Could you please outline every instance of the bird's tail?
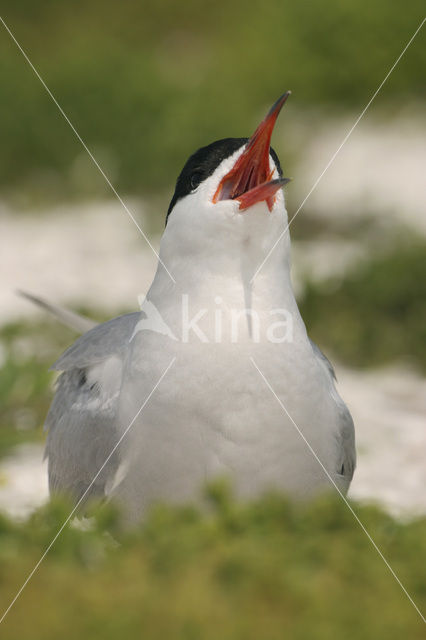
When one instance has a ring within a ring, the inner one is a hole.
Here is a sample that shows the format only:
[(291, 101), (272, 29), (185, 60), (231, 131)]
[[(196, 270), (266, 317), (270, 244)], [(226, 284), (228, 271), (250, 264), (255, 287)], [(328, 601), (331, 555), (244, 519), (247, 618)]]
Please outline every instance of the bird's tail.
[(40, 297), (21, 290), (17, 290), (17, 294), (31, 302), (37, 306), (48, 312), (64, 325), (80, 333), (84, 333), (96, 326), (96, 322), (86, 317), (52, 303)]

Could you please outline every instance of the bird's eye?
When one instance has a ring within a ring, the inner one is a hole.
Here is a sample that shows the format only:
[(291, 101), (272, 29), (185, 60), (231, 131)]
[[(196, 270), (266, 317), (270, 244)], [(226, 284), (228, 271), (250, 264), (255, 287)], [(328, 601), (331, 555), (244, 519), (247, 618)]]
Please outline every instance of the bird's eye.
[(198, 187), (202, 179), (202, 173), (198, 171), (195, 172), (191, 174), (190, 181), (191, 189), (193, 189), (193, 190), (197, 187)]

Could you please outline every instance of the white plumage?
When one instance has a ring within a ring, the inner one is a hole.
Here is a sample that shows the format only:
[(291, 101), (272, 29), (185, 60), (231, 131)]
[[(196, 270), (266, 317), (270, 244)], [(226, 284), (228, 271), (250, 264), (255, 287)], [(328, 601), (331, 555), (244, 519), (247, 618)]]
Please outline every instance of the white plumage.
[[(161, 262), (140, 313), (125, 315), (93, 328), (77, 340), (53, 366), (62, 372), (46, 424), (48, 429), (47, 450), (51, 490), (71, 493), (77, 501), (86, 491), (96, 473), (172, 361), (171, 367), (92, 487), (89, 495), (112, 497), (121, 504), (128, 520), (138, 520), (154, 501), (178, 502), (199, 501), (206, 482), (218, 476), (229, 476), (238, 498), (252, 498), (272, 489), (304, 497), (331, 485), (326, 474), (255, 368), (252, 358), (339, 488), (346, 492), (355, 467), (354, 431), (351, 416), (336, 391), (331, 364), (308, 338), (293, 293), (290, 275), (290, 238), (286, 232), (254, 280), (252, 276), (288, 223), (283, 192), (278, 190), (270, 212), (264, 199), (254, 203), (242, 214), (238, 199), (214, 199), (218, 189), (250, 146), (243, 141), (233, 152), (218, 160), (212, 170), (185, 191), (182, 172), (160, 247)], [(272, 155), (268, 159), (273, 173), (268, 179), (280, 179), (280, 170)], [(188, 327), (187, 320), (199, 315), (196, 331)], [(272, 325), (283, 318), (282, 311), (286, 312), (287, 323)], [(156, 330), (158, 319), (168, 330)], [(286, 340), (276, 341), (286, 329)]]

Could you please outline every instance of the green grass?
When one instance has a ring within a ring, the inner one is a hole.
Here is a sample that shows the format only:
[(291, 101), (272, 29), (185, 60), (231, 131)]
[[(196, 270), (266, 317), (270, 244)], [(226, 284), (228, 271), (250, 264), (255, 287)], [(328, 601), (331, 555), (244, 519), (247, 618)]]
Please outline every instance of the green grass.
[[(0, 327), (0, 353), (2, 361), (0, 372), (0, 456), (7, 454), (14, 445), (29, 441), (44, 441), (43, 424), (54, 393), (54, 382), (57, 374), (48, 370), (63, 351), (77, 338), (78, 334), (62, 325), (46, 313), (41, 319), (10, 323)], [(110, 319), (97, 309), (80, 308), (76, 311), (101, 322)]]
[[(340, 637), (350, 640), (424, 638), (424, 627), (419, 616), (344, 504), (336, 498), (323, 498), (309, 505), (296, 506), (277, 496), (270, 496), (250, 505), (242, 506), (235, 503), (224, 488), (219, 485), (209, 491), (213, 511), (203, 515), (191, 507), (177, 509), (157, 507), (142, 528), (129, 534), (116, 534), (112, 514), (104, 513), (89, 532), (65, 529), (3, 623), (1, 636), (5, 640), (47, 640), (55, 638), (123, 639), (141, 637), (148, 639), (291, 639), (327, 640)], [(67, 506), (55, 504), (42, 510), (23, 525), (0, 520), (0, 604), (5, 608), (68, 514)], [(425, 605), (426, 519), (401, 524), (376, 508), (353, 506), (411, 595), (420, 607)], [(112, 530), (121, 544), (117, 547), (104, 533), (105, 528)]]
[(426, 373), (426, 243), (421, 240), (407, 242), (402, 239), (396, 245), (384, 251), (377, 248), (378, 257), (368, 259), (342, 278), (337, 277), (318, 284), (309, 283), (300, 302), (300, 309), (311, 337), (323, 347), (330, 350), (349, 365), (357, 367), (386, 365), (400, 360)]
[(64, 328), (57, 323), (46, 318), (43, 322), (34, 322), (12, 323), (0, 328), (0, 344), (4, 361), (1, 368), (0, 383), (0, 456), (8, 452), (13, 445), (30, 440), (43, 440), (42, 427), (53, 393), (53, 374), (47, 370), (60, 354), (77, 335)]
[[(291, 110), (305, 113), (306, 108), (329, 114), (344, 109), (361, 110), (424, 16), (422, 0), (413, 0), (402, 7), (384, 0), (330, 0), (326, 5), (318, 0), (307, 3), (288, 0), (234, 0), (230, 2), (154, 0), (139, 3), (128, 0), (57, 1), (3, 0), (2, 15), (82, 136), (120, 192), (151, 194), (170, 189), (185, 159), (194, 149), (221, 137), (250, 135), (260, 116), (282, 91), (291, 88), (294, 94), (278, 127), (291, 127)], [(0, 29), (2, 96), (0, 103), (0, 184), (4, 195), (14, 193), (21, 205), (43, 204), (47, 199), (104, 195), (108, 187), (3, 27)], [(420, 34), (383, 88), (375, 104), (393, 112), (411, 100), (425, 99), (423, 76), (426, 54)], [(286, 167), (289, 160), (284, 147), (278, 150)]]

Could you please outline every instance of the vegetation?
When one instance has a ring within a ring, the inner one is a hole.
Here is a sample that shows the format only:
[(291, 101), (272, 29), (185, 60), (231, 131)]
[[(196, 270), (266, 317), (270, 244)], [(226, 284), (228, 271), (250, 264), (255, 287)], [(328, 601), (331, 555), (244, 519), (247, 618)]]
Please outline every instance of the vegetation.
[(337, 277), (319, 284), (308, 283), (300, 304), (301, 312), (312, 338), (322, 346), (330, 348), (338, 358), (354, 366), (377, 366), (399, 360), (418, 367), (426, 373), (426, 242), (419, 240), (391, 248), (366, 261), (341, 279)]
[[(234, 0), (230, 2), (153, 0), (143, 2), (103, 0), (65, 2), (46, 0), (3, 0), (2, 16), (59, 102), (120, 192), (148, 194), (169, 190), (184, 160), (194, 149), (220, 137), (250, 135), (260, 116), (281, 91), (291, 88), (295, 94), (279, 127), (292, 127), (291, 111), (315, 108), (316, 112), (348, 108), (361, 110), (425, 14), (422, 0), (413, 0), (402, 7), (384, 0), (329, 0), (326, 9), (320, 0), (307, 3), (287, 0)], [(0, 185), (4, 192), (13, 190), (31, 206), (51, 197), (84, 197), (104, 194), (108, 187), (4, 28), (0, 29), (2, 96), (0, 103)], [(425, 98), (423, 75), (426, 53), (423, 46), (412, 46), (380, 93), (380, 104), (397, 110), (408, 101)], [(278, 149), (287, 163), (286, 149)]]
[(45, 318), (41, 323), (12, 323), (0, 328), (0, 350), (2, 361), (0, 380), (0, 456), (8, 451), (10, 447), (23, 441), (42, 439), (42, 427), (52, 396), (52, 384), (54, 376), (48, 370), (59, 355), (75, 338), (76, 334), (66, 329), (55, 321)]
[[(65, 640), (78, 637), (96, 639), (136, 638), (273, 639), (283, 638), (321, 640), (340, 637), (352, 640), (424, 638), (424, 627), (419, 616), (345, 505), (339, 499), (323, 498), (310, 505), (296, 506), (275, 495), (246, 506), (236, 504), (223, 487), (218, 485), (209, 491), (212, 511), (203, 515), (192, 508), (156, 508), (140, 530), (125, 534), (117, 534), (114, 516), (109, 511), (100, 514), (87, 532), (67, 526), (2, 624), (2, 639), (7, 640), (47, 640), (60, 637)], [(2, 610), (6, 607), (67, 516), (69, 510), (65, 505), (53, 504), (37, 513), (25, 524), (11, 523), (3, 518), (0, 522), (0, 596)], [(420, 607), (425, 603), (426, 519), (401, 524), (374, 507), (354, 507), (411, 595)], [(118, 546), (104, 532), (106, 524), (120, 542)]]

